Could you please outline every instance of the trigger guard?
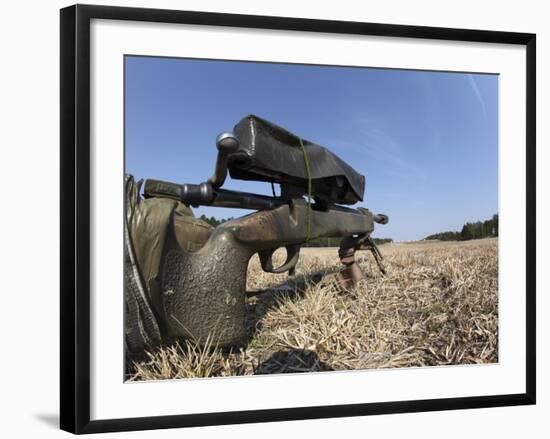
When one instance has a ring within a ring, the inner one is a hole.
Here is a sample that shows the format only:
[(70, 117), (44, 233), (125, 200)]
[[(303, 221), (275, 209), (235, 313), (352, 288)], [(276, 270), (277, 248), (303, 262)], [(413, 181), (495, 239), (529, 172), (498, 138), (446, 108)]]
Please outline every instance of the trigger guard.
[(284, 264), (276, 268), (273, 267), (272, 262), (272, 257), (273, 253), (277, 250), (277, 248), (273, 249), (263, 250), (258, 252), (262, 268), (266, 272), (278, 274), (288, 271), (294, 268), (299, 259), (300, 247), (299, 245), (289, 245), (285, 247), (287, 251), (287, 258)]

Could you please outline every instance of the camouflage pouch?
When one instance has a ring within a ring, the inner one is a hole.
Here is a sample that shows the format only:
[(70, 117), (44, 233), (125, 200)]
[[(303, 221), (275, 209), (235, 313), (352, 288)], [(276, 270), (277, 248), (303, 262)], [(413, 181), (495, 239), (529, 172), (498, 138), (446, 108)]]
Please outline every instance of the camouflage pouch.
[(192, 252), (201, 248), (209, 238), (212, 228), (208, 223), (194, 217), (191, 209), (182, 203), (164, 198), (141, 199), (140, 192), (142, 181), (136, 182), (130, 174), (125, 179), (126, 203), (125, 220), (124, 261), (125, 327), (125, 341), (127, 349), (131, 352), (140, 352), (161, 342), (165, 333), (163, 313), (160, 306), (160, 292), (158, 286), (159, 267), (171, 214), (174, 213), (174, 231), (181, 249)]

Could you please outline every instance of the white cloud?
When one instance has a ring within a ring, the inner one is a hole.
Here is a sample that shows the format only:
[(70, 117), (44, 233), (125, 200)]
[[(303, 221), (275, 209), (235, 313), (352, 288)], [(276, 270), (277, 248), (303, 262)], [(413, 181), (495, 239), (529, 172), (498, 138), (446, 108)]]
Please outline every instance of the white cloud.
[(486, 108), (485, 103), (480, 91), (474, 78), (472, 74), (467, 74), (468, 80), (471, 87), (480, 105), (483, 112), (484, 116), (486, 116)]

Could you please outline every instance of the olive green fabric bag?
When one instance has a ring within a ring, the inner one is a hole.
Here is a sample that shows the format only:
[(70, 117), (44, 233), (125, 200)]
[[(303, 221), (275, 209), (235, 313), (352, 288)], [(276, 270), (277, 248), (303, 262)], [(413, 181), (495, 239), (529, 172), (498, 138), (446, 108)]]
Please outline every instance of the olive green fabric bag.
[(174, 232), (182, 250), (192, 252), (201, 248), (207, 241), (213, 228), (207, 223), (194, 217), (191, 209), (182, 203), (164, 198), (154, 198), (142, 199), (140, 195), (142, 180), (136, 183), (131, 175), (126, 175), (125, 182), (126, 206), (124, 228), (124, 271), (125, 315), (125, 341), (128, 351), (136, 353), (159, 344), (163, 339), (164, 315), (160, 302), (160, 291), (158, 285), (158, 277), (167, 229), (170, 224), (170, 216), (174, 211)]

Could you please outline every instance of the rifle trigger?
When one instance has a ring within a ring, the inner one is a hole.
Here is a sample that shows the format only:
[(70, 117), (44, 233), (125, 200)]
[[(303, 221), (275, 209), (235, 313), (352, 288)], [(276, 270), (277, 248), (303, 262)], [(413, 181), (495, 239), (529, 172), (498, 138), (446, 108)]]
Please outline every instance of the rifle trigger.
[(273, 267), (272, 257), (277, 248), (262, 250), (258, 252), (262, 268), (265, 272), (274, 273), (281, 273), (292, 270), (294, 269), (299, 259), (300, 245), (298, 244), (291, 245), (285, 246), (287, 253), (287, 258), (284, 264), (276, 268)]

